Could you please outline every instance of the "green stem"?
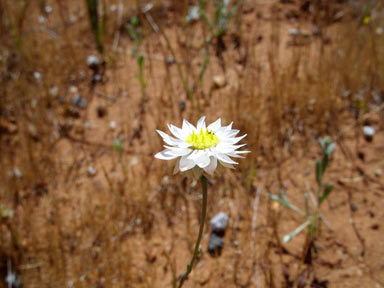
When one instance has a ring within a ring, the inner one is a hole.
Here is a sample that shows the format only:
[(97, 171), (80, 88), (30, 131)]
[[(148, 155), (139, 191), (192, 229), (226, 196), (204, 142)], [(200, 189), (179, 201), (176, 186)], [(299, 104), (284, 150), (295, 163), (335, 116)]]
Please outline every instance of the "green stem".
[(188, 276), (192, 270), (196, 257), (199, 255), (199, 248), (201, 240), (203, 233), (205, 221), (207, 206), (207, 179), (204, 175), (200, 177), (203, 193), (202, 206), (202, 210), (200, 226), (198, 237), (196, 242), (195, 247), (191, 261), (187, 266), (187, 271), (181, 275), (179, 284), (178, 288), (182, 287), (184, 282), (188, 277)]

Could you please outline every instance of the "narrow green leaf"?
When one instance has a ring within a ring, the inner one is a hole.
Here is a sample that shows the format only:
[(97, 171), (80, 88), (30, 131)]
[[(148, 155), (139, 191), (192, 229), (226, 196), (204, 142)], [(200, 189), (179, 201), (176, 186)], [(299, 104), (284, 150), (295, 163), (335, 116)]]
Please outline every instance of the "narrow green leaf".
[(321, 185), (322, 181), (322, 165), (320, 161), (321, 160), (316, 160), (316, 180), (319, 186)]
[(305, 216), (305, 214), (302, 210), (290, 203), (283, 190), (280, 191), (281, 198), (273, 194), (269, 194), (269, 198), (274, 201), (278, 202), (281, 206), (288, 208), (298, 213), (303, 216)]
[(334, 185), (333, 184), (329, 184), (325, 187), (324, 192), (320, 197), (319, 200), (319, 204), (321, 204), (329, 195), (332, 191), (334, 187)]
[(324, 154), (323, 158), (321, 162), (321, 175), (323, 175), (327, 167), (328, 167), (329, 161), (328, 155)]
[(144, 69), (143, 68), (144, 57), (141, 55), (140, 55), (137, 60), (139, 65), (140, 70)]
[(115, 139), (113, 143), (113, 148), (120, 153), (122, 152), (122, 144), (120, 140), (119, 139)]
[(139, 22), (139, 20), (137, 16), (135, 15), (131, 17), (131, 24), (134, 25), (132, 26), (136, 28), (138, 26)]
[(284, 190), (281, 189), (279, 193), (280, 195), (280, 197), (284, 202), (289, 203), (290, 203), (287, 196), (286, 195), (284, 191)]
[(289, 204), (282, 199), (280, 199), (277, 195), (271, 194), (269, 194), (269, 198), (272, 200), (277, 202), (281, 205), (285, 207), (288, 207), (289, 209)]
[(285, 235), (282, 240), (283, 240), (283, 243), (287, 243), (289, 242), (297, 235), (307, 227), (310, 223), (311, 222), (307, 220), (307, 221), (303, 223), (303, 224), (299, 226), (293, 231), (289, 234)]
[(273, 194), (270, 194), (268, 195), (271, 200), (276, 201), (280, 201), (280, 198), (277, 196)]

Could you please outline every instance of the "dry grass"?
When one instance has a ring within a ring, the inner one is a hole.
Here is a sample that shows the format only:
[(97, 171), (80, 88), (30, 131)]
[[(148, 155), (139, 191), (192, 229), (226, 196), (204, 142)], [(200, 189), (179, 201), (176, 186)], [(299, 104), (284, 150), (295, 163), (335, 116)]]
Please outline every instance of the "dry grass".
[[(139, 13), (140, 31), (143, 36), (139, 51), (144, 58), (143, 78), (146, 85), (145, 90), (138, 81), (139, 65), (130, 50), (136, 47), (124, 27), (144, 0), (124, 6), (119, 18), (119, 2), (107, 1), (107, 7), (115, 3), (117, 11), (108, 11), (104, 45), (105, 73), (101, 82), (92, 82), (93, 71), (86, 64), (87, 56), (97, 52), (84, 1), (40, 1), (54, 8), (41, 25), (37, 17), (44, 15), (37, 1), (20, 1), (0, 0), (0, 164), (0, 206), (14, 211), (14, 217), (0, 217), (0, 287), (6, 287), (4, 281), (9, 259), (25, 287), (170, 287), (173, 279), (183, 271), (193, 247), (201, 205), (198, 185), (180, 175), (171, 177), (172, 163), (154, 160), (153, 155), (161, 149), (161, 142), (154, 129), (166, 130), (166, 122), (180, 125), (183, 117), (194, 121), (205, 114), (210, 122), (221, 116), (225, 123), (234, 121), (235, 127), (248, 134), (247, 141), (252, 154), (240, 164), (236, 171), (222, 171), (209, 186), (208, 220), (219, 211), (226, 211), (231, 217), (224, 255), (219, 260), (204, 254), (185, 287), (290, 287), (292, 280), (298, 288), (302, 277), (309, 283), (315, 279), (330, 279), (332, 285), (343, 285), (343, 277), (329, 272), (335, 267), (342, 273), (349, 266), (364, 264), (365, 285), (384, 285), (373, 252), (362, 245), (368, 252), (362, 256), (353, 252), (358, 244), (323, 230), (319, 241), (330, 249), (343, 249), (345, 266), (328, 266), (319, 255), (312, 272), (305, 276), (301, 265), (302, 237), (291, 246), (283, 246), (280, 237), (300, 224), (299, 220), (267, 200), (267, 194), (291, 187), (290, 191), (301, 206), (303, 191), (313, 184), (313, 158), (319, 154), (316, 138), (330, 134), (340, 146), (329, 174), (335, 184), (339, 179), (356, 177), (358, 161), (354, 154), (365, 148), (357, 127), (367, 118), (382, 131), (382, 111), (384, 80), (384, 33), (379, 36), (377, 28), (384, 27), (383, 4), (373, 0), (370, 22), (364, 25), (364, 5), (335, 4), (330, 1), (316, 1), (311, 11), (300, 10), (301, 1), (286, 5), (279, 2), (239, 1), (241, 9), (230, 22), (226, 33), (205, 43), (212, 30), (202, 21), (185, 25), (188, 1), (155, 1), (150, 14), (160, 29), (157, 33), (144, 13)], [(342, 192), (350, 192), (352, 187), (340, 185), (332, 203), (347, 203), (334, 225), (340, 227), (350, 219), (348, 203)], [(376, 191), (383, 187), (382, 179), (353, 188), (361, 192), (367, 186)], [(72, 101), (77, 92), (88, 101), (85, 109), (74, 107)], [(294, 26), (309, 34), (292, 37), (286, 32)], [(225, 79), (224, 87), (216, 87), (213, 78), (218, 75)], [(379, 142), (366, 153), (383, 153)], [(357, 232), (346, 227), (344, 233), (360, 239)], [(365, 168), (370, 171), (381, 164), (372, 160)], [(102, 117), (97, 116), (98, 107), (104, 107), (108, 113)], [(121, 143), (121, 153), (112, 145), (117, 138)], [(311, 35), (314, 24), (322, 32), (317, 36)], [(331, 207), (325, 214), (334, 219), (336, 212)], [(213, 17), (214, 7), (208, 4), (207, 14)], [(349, 283), (354, 287), (357, 278), (353, 274)], [(344, 14), (340, 20), (334, 16), (341, 10)], [(89, 175), (89, 167), (96, 169), (96, 175)], [(110, 121), (116, 121), (116, 128), (110, 129)], [(374, 240), (376, 234), (363, 235)], [(175, 63), (166, 62), (172, 55)], [(202, 244), (207, 244), (207, 233)]]

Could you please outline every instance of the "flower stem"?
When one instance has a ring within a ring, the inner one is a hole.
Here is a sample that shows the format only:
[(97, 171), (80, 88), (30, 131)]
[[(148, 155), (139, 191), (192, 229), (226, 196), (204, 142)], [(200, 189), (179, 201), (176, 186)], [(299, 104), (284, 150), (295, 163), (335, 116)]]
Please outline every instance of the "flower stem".
[(202, 206), (202, 212), (201, 216), (200, 227), (198, 236), (192, 258), (190, 262), (187, 266), (187, 271), (185, 272), (181, 275), (179, 284), (178, 288), (182, 287), (184, 282), (188, 277), (188, 276), (192, 270), (196, 257), (199, 255), (199, 248), (201, 240), (203, 233), (205, 221), (207, 206), (207, 179), (205, 176), (201, 176), (200, 180), (201, 180), (202, 189), (203, 193)]

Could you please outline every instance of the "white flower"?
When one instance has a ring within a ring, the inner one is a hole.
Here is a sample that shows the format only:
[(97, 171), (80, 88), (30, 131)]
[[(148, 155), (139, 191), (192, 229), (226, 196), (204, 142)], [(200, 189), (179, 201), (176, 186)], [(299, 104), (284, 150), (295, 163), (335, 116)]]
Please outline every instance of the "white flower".
[(218, 161), (223, 167), (233, 168), (233, 164), (239, 164), (229, 157), (244, 158), (240, 154), (248, 153), (251, 151), (236, 151), (247, 144), (235, 145), (247, 135), (235, 137), (240, 131), (232, 128), (232, 123), (227, 126), (221, 126), (221, 120), (220, 118), (207, 127), (205, 123), (205, 116), (202, 116), (198, 122), (196, 127), (184, 119), (181, 129), (168, 123), (168, 128), (175, 137), (170, 136), (162, 131), (158, 130), (157, 131), (167, 145), (163, 145), (166, 149), (156, 154), (155, 157), (164, 160), (170, 160), (181, 157), (175, 167), (174, 173), (181, 171), (183, 172), (192, 169), (196, 176), (200, 176), (203, 170), (212, 176), (217, 167)]

